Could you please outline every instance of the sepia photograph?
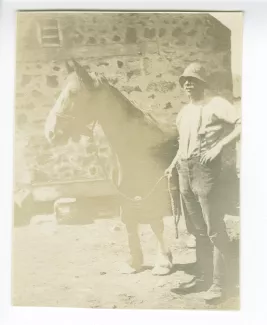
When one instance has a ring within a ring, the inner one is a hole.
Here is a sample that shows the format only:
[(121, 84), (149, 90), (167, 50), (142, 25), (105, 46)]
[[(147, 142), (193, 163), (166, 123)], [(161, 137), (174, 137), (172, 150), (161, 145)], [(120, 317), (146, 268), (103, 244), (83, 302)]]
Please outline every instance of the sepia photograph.
[(240, 310), (240, 197), (240, 143), (241, 139), (243, 12), (121, 11), (18, 11), (16, 15), (16, 46), (14, 164), (12, 249), (12, 306), (107, 309)]

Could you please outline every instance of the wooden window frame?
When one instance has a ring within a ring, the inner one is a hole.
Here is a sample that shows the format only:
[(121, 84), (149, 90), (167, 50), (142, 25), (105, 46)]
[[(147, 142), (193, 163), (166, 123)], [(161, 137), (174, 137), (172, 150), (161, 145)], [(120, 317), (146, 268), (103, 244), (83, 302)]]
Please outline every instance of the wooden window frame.
[[(38, 23), (37, 30), (39, 43), (41, 47), (46, 48), (57, 48), (62, 47), (62, 34), (60, 26), (59, 20), (55, 18), (51, 18), (53, 19), (45, 19)], [(56, 30), (57, 32), (57, 36), (59, 40), (59, 43), (52, 43), (54, 42), (48, 43), (44, 43), (43, 39), (49, 39), (49, 38), (53, 39), (53, 34), (44, 36), (43, 33), (43, 31), (49, 31), (47, 30), (53, 31), (51, 30)], [(56, 27), (47, 25), (45, 26), (44, 26), (48, 20), (54, 20), (56, 23)]]

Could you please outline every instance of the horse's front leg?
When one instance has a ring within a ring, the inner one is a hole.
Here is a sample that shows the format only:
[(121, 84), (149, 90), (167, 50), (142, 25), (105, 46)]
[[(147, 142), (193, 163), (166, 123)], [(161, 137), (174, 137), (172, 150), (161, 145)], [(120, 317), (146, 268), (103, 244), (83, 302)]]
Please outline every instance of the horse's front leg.
[(166, 275), (170, 273), (173, 266), (172, 261), (172, 256), (171, 252), (169, 248), (166, 244), (164, 240), (163, 234), (164, 232), (164, 226), (163, 221), (161, 218), (157, 218), (159, 219), (154, 220), (150, 223), (151, 227), (157, 238), (158, 242), (158, 250), (157, 259), (154, 267), (152, 271), (153, 276), (154, 275)]
[(128, 243), (130, 254), (129, 267), (126, 273), (136, 273), (142, 270), (143, 264), (143, 255), (138, 230), (138, 223), (131, 220), (125, 220), (125, 217), (124, 220), (124, 224), (125, 222), (128, 238)]

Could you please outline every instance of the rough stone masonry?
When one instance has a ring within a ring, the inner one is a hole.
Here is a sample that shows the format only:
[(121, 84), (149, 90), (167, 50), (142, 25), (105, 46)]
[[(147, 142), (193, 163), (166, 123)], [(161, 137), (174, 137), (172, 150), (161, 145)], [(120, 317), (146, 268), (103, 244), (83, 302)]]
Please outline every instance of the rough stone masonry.
[[(163, 125), (170, 125), (175, 129), (175, 117), (186, 99), (179, 87), (178, 78), (186, 65), (195, 60), (199, 61), (207, 68), (212, 91), (218, 93), (232, 100), (232, 90), (230, 30), (208, 14), (155, 13), (38, 13), (19, 13), (17, 17), (16, 119), (16, 141), (15, 145), (16, 167), (16, 184), (60, 179), (83, 178), (94, 178), (101, 177), (101, 171), (94, 159), (88, 144), (81, 143), (54, 149), (48, 146), (43, 137), (43, 124), (48, 112), (56, 99), (66, 75), (64, 64), (66, 59), (74, 57), (90, 71), (102, 73), (107, 77), (110, 83), (116, 87), (137, 106), (152, 113)], [(43, 45), (40, 36), (40, 25), (45, 18), (57, 22), (61, 41), (60, 46), (48, 47)], [(100, 153), (108, 166), (111, 153), (107, 143), (100, 137)], [(225, 160), (227, 164), (232, 166), (235, 155), (232, 150)], [(66, 158), (73, 155), (72, 163)]]

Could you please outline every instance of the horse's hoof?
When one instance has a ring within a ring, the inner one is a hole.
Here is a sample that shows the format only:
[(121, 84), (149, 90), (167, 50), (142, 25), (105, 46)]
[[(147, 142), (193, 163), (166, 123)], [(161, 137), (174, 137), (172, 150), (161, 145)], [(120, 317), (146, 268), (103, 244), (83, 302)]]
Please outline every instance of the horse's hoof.
[(141, 264), (140, 266), (136, 266), (134, 267), (128, 264), (124, 266), (120, 271), (121, 274), (135, 274), (141, 272), (143, 268), (142, 268)]
[(152, 270), (152, 275), (157, 276), (161, 276), (170, 274), (171, 270), (171, 267), (165, 267), (159, 266), (155, 266)]

